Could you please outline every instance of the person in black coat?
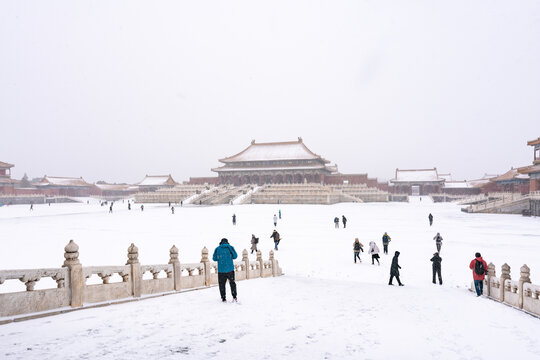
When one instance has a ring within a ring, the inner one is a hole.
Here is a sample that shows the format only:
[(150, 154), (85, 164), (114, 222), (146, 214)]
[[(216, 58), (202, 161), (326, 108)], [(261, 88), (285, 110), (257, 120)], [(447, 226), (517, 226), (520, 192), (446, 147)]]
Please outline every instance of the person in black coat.
[(441, 265), (442, 259), (439, 255), (439, 253), (437, 252), (432, 255), (434, 255), (431, 259), (432, 263), (433, 277), (433, 284), (436, 284), (436, 274), (438, 275), (439, 283), (441, 286), (442, 284)]
[(398, 258), (400, 254), (400, 252), (396, 250), (394, 257), (393, 257), (391, 266), (390, 271), (390, 276), (389, 285), (393, 285), (392, 283), (394, 276), (398, 282), (399, 286), (404, 286), (401, 282), (399, 276), (399, 269), (401, 269), (401, 268), (398, 263)]
[(430, 225), (431, 226), (432, 226), (433, 220), (433, 215), (430, 213), (428, 217)]
[(343, 227), (346, 228), (347, 220), (347, 218), (343, 215), (342, 214), (342, 219)]

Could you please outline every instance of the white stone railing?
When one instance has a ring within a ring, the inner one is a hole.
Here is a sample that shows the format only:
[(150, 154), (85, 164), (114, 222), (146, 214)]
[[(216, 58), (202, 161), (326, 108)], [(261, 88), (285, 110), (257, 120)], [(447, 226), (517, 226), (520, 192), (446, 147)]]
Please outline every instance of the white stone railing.
[[(540, 285), (531, 284), (530, 275), (530, 270), (527, 265), (523, 265), (520, 269), (520, 276), (519, 280), (511, 280), (510, 267), (506, 262), (501, 268), (501, 276), (497, 277), (494, 263), (488, 264), (488, 271), (484, 281), (484, 295), (492, 299), (525, 311), (540, 317)], [(474, 284), (471, 289), (474, 291)]]
[[(133, 243), (128, 249), (128, 260), (126, 265), (114, 266), (97, 266), (83, 267), (79, 261), (79, 247), (71, 240), (65, 248), (65, 262), (62, 268), (17, 270), (0, 270), (0, 288), (7, 280), (18, 280), (26, 284), (26, 291), (0, 293), (0, 324), (13, 321), (18, 316), (40, 312), (53, 312), (62, 308), (77, 308), (99, 303), (109, 303), (120, 300), (138, 298), (149, 295), (180, 292), (187, 289), (202, 288), (217, 284), (217, 263), (209, 261), (207, 247), (202, 249), (201, 261), (197, 263), (181, 263), (178, 257), (178, 250), (174, 245), (170, 250), (170, 259), (168, 264), (141, 265), (138, 260), (138, 249)], [(242, 260), (234, 262), (236, 280), (241, 280), (282, 275), (282, 271), (271, 250), (269, 260), (263, 261), (259, 250), (256, 261), (249, 262), (247, 249), (242, 251)], [(35, 290), (36, 283), (41, 279), (49, 277), (56, 281), (58, 288)], [(101, 283), (87, 284), (87, 280), (96, 274), (101, 279)], [(122, 280), (118, 282), (111, 282), (111, 278), (117, 274)], [(151, 273), (153, 278), (143, 279), (144, 273)]]
[(534, 191), (530, 192), (530, 199), (535, 200), (540, 200), (540, 191)]

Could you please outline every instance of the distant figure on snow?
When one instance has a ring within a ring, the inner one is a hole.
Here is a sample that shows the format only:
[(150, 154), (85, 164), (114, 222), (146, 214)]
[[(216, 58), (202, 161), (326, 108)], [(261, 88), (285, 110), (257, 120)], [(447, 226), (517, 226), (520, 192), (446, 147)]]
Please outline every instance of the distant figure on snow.
[(379, 253), (380, 251), (378, 247), (375, 242), (371, 241), (369, 244), (370, 248), (369, 246), (368, 254), (371, 254), (372, 258), (372, 265), (374, 265), (374, 261), (376, 260), (377, 261), (379, 266), (380, 266), (379, 257), (380, 259)]
[(144, 205), (142, 204), (140, 208), (141, 208), (141, 211), (144, 211)]
[(277, 226), (277, 217), (275, 213), (273, 216), (273, 220), (274, 226)]
[(236, 216), (234, 213), (232, 216), (232, 224), (235, 225), (236, 225)]
[(128, 200), (128, 210), (131, 210), (131, 204)]
[(398, 258), (401, 252), (397, 251), (396, 250), (394, 257), (393, 256), (390, 272), (390, 276), (389, 285), (393, 285), (392, 283), (394, 276), (398, 282), (399, 286), (404, 286), (401, 282), (399, 276), (400, 276), (399, 269), (401, 269), (401, 268), (398, 263)]
[(475, 255), (475, 259), (471, 261), (469, 266), (473, 273), (473, 278), (476, 292), (477, 296), (481, 296), (483, 292), (483, 282), (488, 269), (488, 266), (481, 256), (481, 255), (478, 251)]
[(343, 227), (346, 228), (347, 220), (347, 218), (343, 215), (342, 214), (342, 219)]
[(432, 239), (436, 241), (436, 245), (437, 251), (438, 252), (440, 253), (442, 244), (442, 239), (443, 241), (442, 235), (441, 237), (440, 233), (436, 233), (438, 234)]
[(180, 202), (181, 208), (183, 205), (183, 201)]
[(30, 210), (31, 211), (33, 211), (33, 203), (31, 203)]
[(432, 226), (433, 222), (433, 215), (430, 213), (428, 217), (430, 226)]
[(173, 205), (171, 208), (172, 215), (173, 214), (174, 215), (175, 210)]
[(256, 235), (252, 234), (251, 243), (251, 253), (252, 255), (254, 251), (257, 252), (257, 245), (260, 239), (254, 236)]
[(112, 213), (113, 211), (113, 204), (112, 202), (109, 208), (109, 213)]
[(170, 209), (171, 206), (171, 202), (169, 200), (168, 205)]
[(274, 229), (272, 234), (271, 234), (270, 238), (273, 238), (275, 246), (275, 250), (278, 250), (278, 246), (281, 239), (280, 238), (280, 234)]
[(227, 239), (223, 238), (221, 241), (219, 246), (214, 251), (212, 259), (218, 263), (218, 279), (219, 289), (222, 301), (222, 302), (226, 302), (226, 291), (225, 287), (227, 280), (229, 280), (233, 301), (237, 302), (237, 293), (233, 260), (237, 258), (237, 254), (234, 248), (229, 244)]
[(339, 228), (339, 218), (337, 217), (335, 217), (334, 220), (335, 227), (336, 229)]
[(433, 284), (436, 284), (436, 274), (438, 275), (439, 283), (441, 286), (442, 284), (441, 265), (442, 259), (439, 255), (438, 251), (437, 253), (434, 253), (432, 258), (431, 259), (432, 263), (433, 281), (432, 279)]
[(386, 231), (382, 237), (383, 249), (384, 254), (388, 254), (388, 247), (389, 243), (391, 240), (390, 236), (389, 236)]
[(281, 219), (281, 211), (279, 208), (278, 213), (279, 219)]
[(362, 262), (360, 257), (359, 254), (364, 251), (363, 248), (363, 244), (360, 243), (358, 238), (355, 238), (355, 240), (353, 244), (354, 260), (355, 264), (358, 257), (359, 262)]

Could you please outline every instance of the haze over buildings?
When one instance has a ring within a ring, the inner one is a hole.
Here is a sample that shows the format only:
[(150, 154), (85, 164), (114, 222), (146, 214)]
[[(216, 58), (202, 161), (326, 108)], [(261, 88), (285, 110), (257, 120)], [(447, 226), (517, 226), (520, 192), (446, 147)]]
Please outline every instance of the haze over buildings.
[(234, 155), (256, 138), (257, 142), (290, 141), (302, 136), (312, 150), (337, 164), (343, 173), (367, 173), (381, 179), (392, 179), (396, 168), (434, 168), (451, 173), (454, 179), (477, 178), (486, 173), (497, 174), (532, 162), (526, 142), (539, 136), (540, 119), (540, 3), (524, 0), (518, 4), (502, 1), (403, 2), (397, 1), (245, 1), (217, 2), (164, 1), (157, 4), (135, 1), (76, 3), (62, 0), (55, 3), (7, 1), (0, 3), (0, 160), (16, 165), (11, 176), (80, 176), (91, 182), (99, 180), (137, 182), (147, 174), (171, 174), (178, 182), (193, 176), (211, 176), (218, 159)]

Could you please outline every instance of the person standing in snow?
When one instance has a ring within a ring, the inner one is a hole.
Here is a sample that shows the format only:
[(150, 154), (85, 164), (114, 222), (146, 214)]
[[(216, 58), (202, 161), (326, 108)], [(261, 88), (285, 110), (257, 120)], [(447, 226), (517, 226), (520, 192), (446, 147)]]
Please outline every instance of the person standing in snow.
[(391, 240), (390, 236), (385, 232), (382, 238), (383, 248), (383, 250), (384, 254), (388, 254), (388, 247), (389, 243)]
[(354, 261), (356, 264), (356, 260), (358, 257), (359, 262), (362, 262), (360, 257), (359, 254), (364, 251), (363, 249), (363, 245), (360, 243), (358, 238), (355, 238), (355, 242), (353, 243)]
[(370, 247), (368, 251), (368, 254), (371, 254), (372, 258), (372, 265), (374, 265), (374, 261), (376, 260), (377, 261), (379, 266), (380, 266), (379, 257), (379, 253), (380, 251), (378, 247), (374, 241), (371, 241), (369, 244)]
[(113, 204), (112, 202), (109, 209), (109, 213), (112, 213), (113, 211)]
[(436, 251), (431, 259), (432, 263), (433, 281), (432, 280), (433, 284), (436, 284), (436, 275), (438, 275), (439, 283), (441, 286), (442, 284), (441, 265), (442, 259), (439, 255), (438, 251), (437, 253)]
[(392, 283), (394, 276), (398, 282), (399, 286), (404, 286), (401, 282), (399, 276), (400, 276), (399, 269), (401, 269), (401, 268), (398, 263), (398, 258), (401, 252), (397, 251), (396, 250), (394, 257), (393, 256), (390, 272), (390, 278), (388, 286), (389, 285), (393, 285)]
[(273, 219), (274, 227), (278, 226), (277, 225), (277, 218), (276, 214), (273, 215)]
[(33, 203), (31, 203), (30, 210), (31, 211), (33, 211)]
[(236, 225), (236, 216), (237, 215), (233, 214), (232, 219), (232, 224), (235, 225)]
[(174, 210), (175, 212), (174, 206), (172, 206), (171, 209), (172, 214), (174, 215)]
[(144, 211), (144, 206), (145, 205), (141, 204), (141, 211)]
[(260, 239), (254, 236), (256, 235), (252, 234), (251, 243), (251, 253), (252, 255), (254, 251), (257, 252), (257, 245)]
[(443, 241), (442, 235), (441, 237), (440, 233), (437, 233), (435, 237), (432, 239), (436, 241), (436, 245), (437, 251), (438, 252), (440, 253), (442, 244), (442, 239)]
[(432, 226), (433, 220), (433, 215), (430, 213), (428, 217), (430, 226)]
[(343, 215), (342, 214), (342, 219), (343, 227), (346, 228), (347, 218)]
[(281, 219), (281, 210), (279, 209), (278, 211), (279, 219)]
[(280, 241), (280, 234), (274, 229), (272, 234), (271, 234), (270, 238), (273, 238), (275, 246), (275, 250), (278, 250), (278, 245)]
[(128, 200), (128, 210), (131, 210), (131, 204)]
[(335, 227), (336, 229), (339, 228), (339, 218), (337, 217), (335, 217), (334, 220)]
[(472, 260), (469, 267), (472, 271), (475, 288), (477, 295), (477, 297), (482, 295), (483, 291), (483, 284), (488, 268), (488, 266), (481, 256), (481, 255), (478, 251), (475, 255), (475, 259)]
[(234, 248), (229, 244), (227, 239), (223, 238), (220, 242), (220, 244), (214, 251), (212, 259), (218, 263), (218, 284), (222, 302), (226, 302), (226, 290), (225, 286), (228, 279), (231, 289), (231, 294), (235, 303), (237, 300), (237, 291), (236, 287), (234, 265), (233, 260), (237, 258), (237, 254)]

